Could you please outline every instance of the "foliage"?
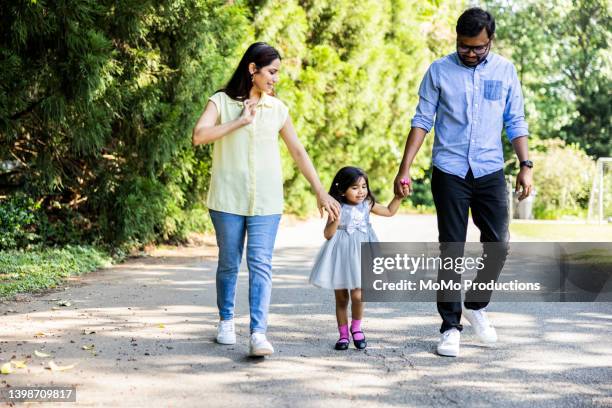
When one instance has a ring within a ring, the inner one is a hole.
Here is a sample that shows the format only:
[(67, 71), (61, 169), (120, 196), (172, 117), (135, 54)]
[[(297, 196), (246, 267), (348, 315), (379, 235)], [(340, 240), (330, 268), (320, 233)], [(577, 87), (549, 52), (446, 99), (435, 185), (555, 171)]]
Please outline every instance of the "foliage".
[[(3, 247), (24, 247), (37, 236), (46, 244), (88, 243), (114, 246), (137, 245), (152, 241), (184, 239), (189, 231), (211, 228), (204, 205), (209, 179), (212, 146), (191, 147), (191, 131), (209, 96), (224, 85), (248, 43), (264, 39), (278, 48), (283, 56), (282, 78), (277, 88), (280, 97), (290, 108), (295, 126), (326, 187), (339, 167), (350, 164), (364, 168), (370, 175), (371, 185), (381, 201), (391, 197), (391, 186), (417, 100), (417, 89), (423, 74), (434, 59), (454, 51), (454, 24), (465, 3), (434, 0), (333, 1), (329, 0), (180, 0), (62, 1), (37, 0), (1, 3), (0, 10), (0, 172), (0, 195), (11, 197), (20, 192), (41, 206), (33, 223), (14, 208), (1, 227), (14, 235), (3, 235)], [(507, 2), (495, 0), (487, 2), (497, 16), (500, 52), (516, 62), (524, 87), (531, 132), (541, 138), (557, 137), (579, 145), (592, 155), (610, 155), (610, 29), (609, 6), (604, 0)], [(284, 149), (283, 160), (287, 212), (305, 214), (314, 208), (313, 193)], [(433, 137), (428, 136), (411, 173), (418, 182), (411, 204), (418, 206), (432, 205), (429, 190), (430, 154)]]
[(582, 215), (587, 207), (591, 185), (595, 171), (595, 163), (576, 145), (567, 145), (561, 139), (546, 139), (534, 145), (532, 151), (532, 157), (538, 164), (537, 171), (534, 171), (534, 183), (537, 194), (534, 204), (534, 211), (536, 218), (548, 219), (555, 218), (562, 214)]
[(9, 297), (18, 292), (30, 292), (54, 287), (60, 283), (63, 278), (88, 272), (110, 264), (111, 258), (104, 252), (92, 247), (71, 246), (60, 249), (48, 249), (32, 251), (20, 251), (14, 250), (0, 251), (0, 299)]
[(4, 200), (0, 200), (0, 250), (6, 249), (25, 248), (31, 244), (38, 240), (39, 236), (31, 230), (36, 219), (35, 213), (38, 209), (39, 205), (23, 194), (16, 194)]
[(201, 207), (208, 180), (209, 149), (194, 150), (191, 146), (190, 131), (207, 98), (232, 68), (227, 63), (242, 47), (248, 24), (244, 7), (220, 1), (197, 0), (167, 1), (74, 1), (54, 2), (41, 0), (3, 3), (0, 9), (0, 23), (4, 29), (0, 41), (0, 162), (17, 163), (10, 178), (0, 176), (0, 187), (9, 193), (20, 189), (41, 203), (49, 218), (39, 224), (50, 243), (102, 240), (106, 242), (147, 242), (157, 238), (180, 237), (186, 233), (186, 214)]
[(610, 95), (612, 87), (612, 54), (610, 50), (610, 42), (612, 34), (612, 22), (610, 14), (610, 2), (605, 0), (568, 0), (508, 2), (500, 0), (486, 2), (498, 21), (497, 42), (503, 53), (512, 59), (516, 65), (525, 95), (527, 112), (531, 132), (543, 138), (559, 137), (570, 143), (578, 143), (591, 157), (612, 156), (610, 137), (612, 130), (612, 105)]

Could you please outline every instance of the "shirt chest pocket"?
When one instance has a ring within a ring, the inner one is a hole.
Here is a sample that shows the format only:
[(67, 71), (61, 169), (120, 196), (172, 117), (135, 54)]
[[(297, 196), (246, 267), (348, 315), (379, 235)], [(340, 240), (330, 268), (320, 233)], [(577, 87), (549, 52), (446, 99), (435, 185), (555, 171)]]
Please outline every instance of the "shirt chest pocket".
[(498, 101), (502, 99), (503, 91), (503, 82), (499, 80), (484, 80), (484, 99), (492, 101)]

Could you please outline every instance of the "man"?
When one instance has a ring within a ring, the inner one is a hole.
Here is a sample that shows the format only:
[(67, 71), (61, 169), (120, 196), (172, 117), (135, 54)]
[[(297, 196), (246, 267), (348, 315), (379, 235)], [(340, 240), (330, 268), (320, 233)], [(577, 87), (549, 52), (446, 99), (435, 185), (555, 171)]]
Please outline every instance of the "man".
[[(395, 194), (401, 194), (402, 184), (410, 183), (410, 167), (427, 133), (434, 127), (432, 190), (437, 215), (441, 256), (461, 257), (467, 232), (468, 214), (470, 208), (475, 225), (480, 229), (485, 254), (485, 266), (477, 275), (476, 282), (496, 281), (507, 256), (508, 228), (508, 201), (503, 169), (504, 163), (501, 134), (503, 126), (520, 162), (520, 171), (517, 178), (516, 191), (522, 186), (519, 201), (529, 196), (532, 186), (532, 162), (528, 160), (528, 127), (524, 117), (523, 98), (515, 67), (506, 59), (491, 52), (495, 29), (494, 18), (490, 13), (479, 8), (470, 8), (459, 17), (456, 28), (457, 38), (457, 51), (434, 62), (425, 75), (419, 89), (419, 101), (406, 144), (403, 158), (394, 185)], [(460, 292), (439, 292), (437, 307), (443, 322), (440, 330), (442, 334), (437, 349), (438, 355), (457, 356), (459, 352), (462, 308)], [(481, 340), (492, 344), (498, 339), (495, 330), (484, 313), (492, 292), (467, 292), (463, 312)], [(440, 268), (437, 281), (446, 280), (460, 281), (461, 277), (452, 270)]]

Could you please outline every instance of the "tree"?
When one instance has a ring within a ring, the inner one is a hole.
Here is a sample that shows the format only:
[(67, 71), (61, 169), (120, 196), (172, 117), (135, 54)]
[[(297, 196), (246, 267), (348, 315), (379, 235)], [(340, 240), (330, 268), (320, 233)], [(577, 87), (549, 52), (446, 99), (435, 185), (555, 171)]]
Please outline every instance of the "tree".
[(490, 10), (495, 14), (498, 25), (497, 38), (502, 49), (507, 52), (517, 66), (526, 96), (528, 115), (532, 133), (544, 138), (560, 137), (569, 143), (577, 143), (591, 155), (596, 157), (612, 155), (610, 136), (612, 130), (611, 71), (612, 57), (609, 46), (611, 36), (610, 3), (604, 0), (583, 0), (573, 1), (565, 0), (545, 1), (533, 0), (527, 2), (515, 3), (503, 1), (488, 2)]

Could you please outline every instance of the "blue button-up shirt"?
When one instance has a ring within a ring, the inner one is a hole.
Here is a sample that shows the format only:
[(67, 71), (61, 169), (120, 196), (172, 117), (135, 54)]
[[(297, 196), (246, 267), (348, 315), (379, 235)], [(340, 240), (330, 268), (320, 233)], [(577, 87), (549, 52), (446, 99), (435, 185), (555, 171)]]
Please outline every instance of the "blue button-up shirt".
[(422, 80), (419, 91), (420, 99), (411, 126), (421, 128), (429, 132), (434, 125), (435, 116), (435, 137), (433, 149), (433, 164), (441, 170), (464, 178), (471, 167), (475, 179), (502, 169), (504, 165), (501, 133), (504, 125), (509, 140), (528, 135), (528, 126), (524, 117), (524, 104), (521, 88), (514, 65), (506, 59), (491, 52), (484, 61), (474, 68), (465, 66), (460, 60), (456, 52), (433, 62)]

